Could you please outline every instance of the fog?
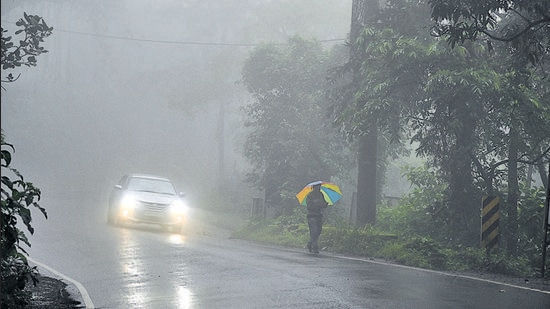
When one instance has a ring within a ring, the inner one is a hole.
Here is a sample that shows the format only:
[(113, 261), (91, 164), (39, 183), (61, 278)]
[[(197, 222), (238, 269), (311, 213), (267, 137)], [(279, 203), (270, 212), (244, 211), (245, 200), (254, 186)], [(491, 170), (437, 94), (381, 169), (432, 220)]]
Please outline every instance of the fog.
[(32, 0), (26, 1), (2, 0), (2, 27), (12, 35), (15, 24), (25, 13), (42, 16), (54, 30), (43, 45), (49, 52), (38, 56), (38, 66), (13, 71), (21, 77), (15, 83), (3, 83), (1, 123), (7, 141), (17, 148), (12, 165), (29, 181), (42, 189), (43, 198), (78, 197), (94, 199), (105, 204), (111, 188), (124, 173), (141, 172), (167, 176), (197, 204), (208, 203), (219, 187), (231, 190), (232, 198), (245, 208), (252, 198), (262, 196), (241, 182), (247, 166), (240, 153), (245, 134), (240, 107), (248, 101), (247, 93), (239, 86), (241, 64), (254, 45), (263, 42), (284, 43), (289, 36), (297, 35), (343, 44), (349, 29), (352, 1), (222, 1), (148, 0), (106, 1)]

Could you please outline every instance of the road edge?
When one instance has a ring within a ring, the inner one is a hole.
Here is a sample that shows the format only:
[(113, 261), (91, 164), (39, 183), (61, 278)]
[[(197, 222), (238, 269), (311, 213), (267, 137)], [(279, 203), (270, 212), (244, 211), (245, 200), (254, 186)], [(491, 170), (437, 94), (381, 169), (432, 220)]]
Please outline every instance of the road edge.
[(69, 283), (66, 288), (68, 293), (76, 300), (80, 301), (84, 305), (86, 309), (91, 309), (95, 308), (95, 307), (87, 291), (83, 285), (79, 282), (65, 275), (49, 266), (42, 263), (31, 258), (32, 257), (26, 257), (30, 262), (47, 271), (52, 275), (45, 274), (41, 272), (41, 275), (51, 277), (56, 277), (68, 282)]
[(376, 264), (387, 265), (402, 268), (415, 270), (420, 271), (433, 273), (441, 275), (453, 277), (457, 277), (484, 282), (506, 286), (536, 292), (538, 292), (550, 295), (550, 291), (545, 290), (536, 288), (528, 287), (504, 282), (495, 280), (481, 278), (473, 276), (456, 273), (440, 271), (421, 268), (403, 265), (391, 263), (365, 258), (355, 257), (351, 257), (340, 255), (336, 255), (332, 255), (336, 258), (351, 260), (359, 261)]

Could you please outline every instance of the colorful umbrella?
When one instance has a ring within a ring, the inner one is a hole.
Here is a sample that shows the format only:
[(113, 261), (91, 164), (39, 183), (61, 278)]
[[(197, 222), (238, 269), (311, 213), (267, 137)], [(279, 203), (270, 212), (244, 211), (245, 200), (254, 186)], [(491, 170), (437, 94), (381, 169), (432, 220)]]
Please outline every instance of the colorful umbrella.
[(321, 185), (320, 189), (325, 199), (329, 205), (333, 205), (336, 202), (342, 198), (342, 193), (339, 187), (335, 184), (328, 182), (321, 181), (318, 181), (307, 184), (296, 196), (296, 197), (301, 205), (306, 205), (306, 199), (308, 195), (312, 192), (313, 186), (317, 185)]

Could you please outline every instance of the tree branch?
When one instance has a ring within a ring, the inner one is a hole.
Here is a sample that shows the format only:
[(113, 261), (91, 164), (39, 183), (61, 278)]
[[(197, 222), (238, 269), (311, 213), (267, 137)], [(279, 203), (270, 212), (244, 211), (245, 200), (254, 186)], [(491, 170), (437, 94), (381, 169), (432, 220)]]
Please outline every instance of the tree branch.
[(531, 22), (529, 22), (529, 23), (524, 29), (512, 36), (507, 38), (503, 37), (496, 36), (490, 33), (487, 29), (483, 28), (478, 28), (479, 31), (494, 40), (505, 42), (510, 42), (522, 36), (523, 35), (533, 27), (540, 25), (544, 26), (546, 23), (550, 24), (550, 17), (546, 17), (537, 21)]

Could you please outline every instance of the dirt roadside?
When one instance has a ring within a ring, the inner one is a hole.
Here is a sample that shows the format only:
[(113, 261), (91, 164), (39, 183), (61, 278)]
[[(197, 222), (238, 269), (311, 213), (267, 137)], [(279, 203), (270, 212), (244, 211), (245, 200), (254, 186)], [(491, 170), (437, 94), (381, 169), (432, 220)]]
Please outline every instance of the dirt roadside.
[(36, 309), (56, 308), (65, 309), (86, 308), (80, 301), (75, 299), (76, 297), (72, 296), (67, 290), (68, 285), (61, 280), (51, 277), (40, 275), (38, 277), (39, 281), (37, 285), (33, 286), (31, 282), (26, 287), (32, 294), (31, 304), (27, 308)]

